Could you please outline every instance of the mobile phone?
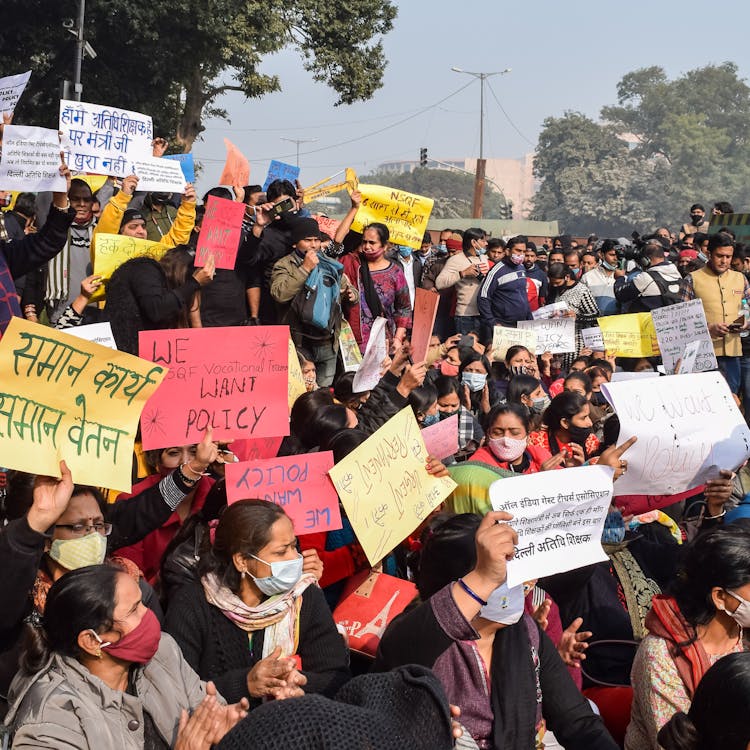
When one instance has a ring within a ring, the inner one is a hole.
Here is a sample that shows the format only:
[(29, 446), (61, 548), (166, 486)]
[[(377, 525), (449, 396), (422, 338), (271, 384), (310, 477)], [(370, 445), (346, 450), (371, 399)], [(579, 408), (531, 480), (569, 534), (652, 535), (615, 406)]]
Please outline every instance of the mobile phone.
[(278, 216), (285, 212), (290, 211), (295, 209), (296, 207), (295, 201), (291, 198), (286, 198), (278, 203), (274, 204), (272, 211), (276, 216)]
[(744, 316), (740, 316), (727, 326), (730, 332), (737, 332), (741, 331), (744, 326), (745, 320)]

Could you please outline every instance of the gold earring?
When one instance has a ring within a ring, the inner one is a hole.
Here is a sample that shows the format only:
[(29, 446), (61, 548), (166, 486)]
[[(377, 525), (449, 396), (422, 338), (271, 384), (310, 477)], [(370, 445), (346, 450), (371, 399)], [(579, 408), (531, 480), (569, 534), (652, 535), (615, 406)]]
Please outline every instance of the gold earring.
[(102, 657), (102, 652), (101, 648), (98, 648), (96, 654), (95, 654), (98, 659), (101, 659)]

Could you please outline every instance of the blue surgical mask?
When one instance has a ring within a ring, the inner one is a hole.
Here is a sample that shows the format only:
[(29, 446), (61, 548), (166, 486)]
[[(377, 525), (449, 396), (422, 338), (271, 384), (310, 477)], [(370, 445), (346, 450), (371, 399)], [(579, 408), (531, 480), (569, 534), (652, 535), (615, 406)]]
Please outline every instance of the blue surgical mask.
[(474, 392), (480, 391), (485, 387), (487, 376), (486, 374), (471, 372), (464, 372), (462, 375), (462, 382), (468, 386), (470, 390)]
[(476, 250), (481, 257), (487, 253), (487, 247), (485, 246), (477, 246)]
[(532, 399), (532, 403), (531, 410), (536, 413), (540, 413), (544, 412), (551, 402), (551, 399), (547, 395), (537, 398)]
[(398, 249), (399, 256), (403, 258), (409, 258), (412, 254), (412, 248), (405, 246), (400, 246), (399, 244)]
[(601, 264), (605, 269), (610, 271), (614, 271), (618, 269), (618, 265), (616, 264), (612, 264), (606, 261), (607, 260), (602, 260)]
[(437, 412), (433, 414), (425, 414), (422, 423), (423, 426), (426, 427), (433, 425), (439, 422), (440, 418), (440, 414)]
[(447, 252), (447, 246), (445, 243), (441, 243), (435, 246), (435, 248), (436, 252), (440, 254), (446, 254)]
[(303, 563), (303, 559), (301, 555), (291, 560), (287, 560), (269, 563), (253, 555), (250, 556), (255, 559), (268, 565), (271, 569), (271, 575), (263, 578), (257, 578), (251, 575), (254, 581), (262, 593), (268, 596), (286, 593), (291, 590), (298, 581), (302, 575)]
[(698, 259), (704, 263), (708, 263), (708, 256), (706, 256), (702, 251), (698, 251)]
[(602, 534), (602, 543), (607, 544), (619, 544), (624, 540), (625, 534), (625, 526), (623, 516), (619, 510), (610, 511), (606, 517)]

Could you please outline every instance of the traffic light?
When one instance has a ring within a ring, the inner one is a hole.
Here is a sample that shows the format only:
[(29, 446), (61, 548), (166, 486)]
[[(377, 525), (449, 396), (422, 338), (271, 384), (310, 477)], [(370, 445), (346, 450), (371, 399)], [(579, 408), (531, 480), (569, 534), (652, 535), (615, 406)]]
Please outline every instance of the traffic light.
[(512, 220), (512, 202), (506, 199), (504, 205), (500, 209), (500, 218), (504, 220)]
[(423, 147), (421, 148), (420, 149), (420, 167), (426, 167), (427, 165), (427, 148)]

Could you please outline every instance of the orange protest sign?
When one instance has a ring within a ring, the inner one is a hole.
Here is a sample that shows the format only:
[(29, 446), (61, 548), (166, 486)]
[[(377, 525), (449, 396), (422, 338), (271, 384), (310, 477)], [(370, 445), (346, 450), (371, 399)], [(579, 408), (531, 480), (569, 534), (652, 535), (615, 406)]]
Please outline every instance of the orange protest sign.
[(220, 185), (241, 186), (247, 185), (249, 181), (250, 169), (249, 161), (242, 153), (232, 142), (225, 138), (224, 141), (227, 152), (227, 157), (219, 182)]
[(411, 337), (411, 354), (413, 362), (421, 362), (426, 359), (440, 297), (434, 292), (419, 288), (415, 290), (413, 325)]

